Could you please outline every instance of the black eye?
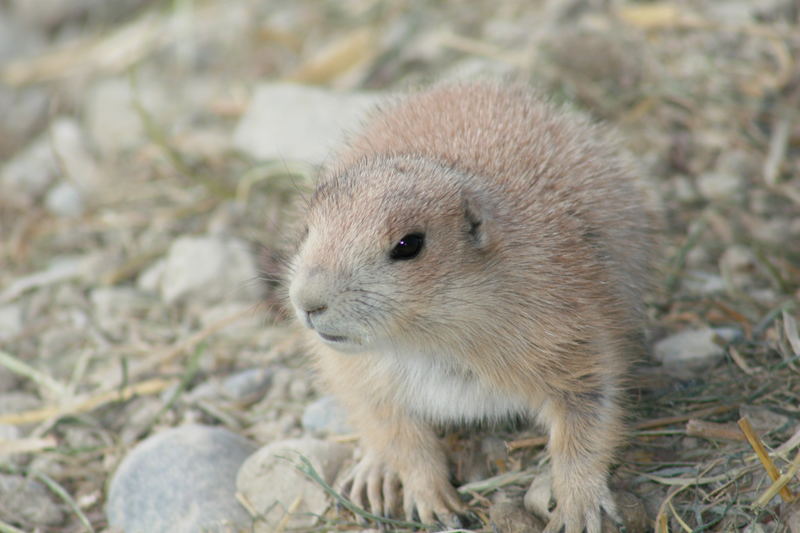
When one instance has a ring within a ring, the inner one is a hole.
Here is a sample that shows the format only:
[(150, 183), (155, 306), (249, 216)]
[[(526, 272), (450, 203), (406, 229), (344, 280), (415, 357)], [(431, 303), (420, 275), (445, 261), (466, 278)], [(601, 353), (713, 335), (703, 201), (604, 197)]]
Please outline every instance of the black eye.
[(390, 258), (393, 260), (407, 260), (416, 257), (422, 249), (424, 244), (424, 234), (420, 233), (412, 233), (401, 238), (390, 252)]

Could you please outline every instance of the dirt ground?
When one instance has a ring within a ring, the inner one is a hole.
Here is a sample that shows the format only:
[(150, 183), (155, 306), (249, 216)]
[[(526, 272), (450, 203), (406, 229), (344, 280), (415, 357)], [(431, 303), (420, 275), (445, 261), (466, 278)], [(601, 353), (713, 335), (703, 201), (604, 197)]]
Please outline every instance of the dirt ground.
[[(614, 483), (639, 497), (655, 531), (800, 532), (800, 503), (785, 501), (800, 493), (800, 335), (800, 6), (793, 0), (564, 1), (506, 0), (463, 2), (352, 0), (116, 0), (0, 0), (0, 475), (32, 477), (43, 484), (54, 514), (0, 516), (0, 531), (102, 531), (107, 528), (103, 509), (107, 479), (127, 450), (157, 429), (192, 421), (226, 426), (259, 442), (301, 434), (302, 407), (319, 395), (304, 366), (305, 357), (283, 315), (273, 282), (291, 201), (314, 174), (299, 161), (260, 162), (234, 148), (231, 139), (257, 84), (281, 80), (341, 90), (395, 91), (451, 76), (515, 76), (615, 127), (651, 182), (664, 211), (665, 231), (659, 289), (649, 300), (651, 346), (686, 331), (712, 327), (719, 350), (697, 360), (673, 359), (661, 364), (652, 356), (636, 367), (630, 405), (632, 436), (615, 469)], [(236, 305), (171, 297), (148, 283), (148, 276), (179, 237), (213, 235), (250, 242), (266, 281), (245, 285), (250, 295)], [(190, 394), (200, 385), (246, 368), (278, 367), (290, 375), (286, 393), (235, 403)], [(545, 457), (541, 442), (518, 443), (533, 432), (502, 433), (512, 449), (495, 466), (498, 471), (521, 470)], [(747, 419), (780, 474), (791, 470), (780, 493), (736, 422)], [(490, 491), (470, 501), (476, 516), (486, 518)], [(353, 530), (348, 517), (322, 523), (316, 530)], [(134, 106), (122, 111), (119, 94), (133, 95)], [(493, 531), (487, 519), (479, 531)]]

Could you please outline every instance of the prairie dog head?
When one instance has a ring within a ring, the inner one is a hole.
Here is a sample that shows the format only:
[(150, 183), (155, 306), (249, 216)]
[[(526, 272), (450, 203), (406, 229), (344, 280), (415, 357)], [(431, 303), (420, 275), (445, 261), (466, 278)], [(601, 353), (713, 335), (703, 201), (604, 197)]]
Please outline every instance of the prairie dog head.
[(338, 350), (352, 352), (390, 347), (423, 348), (425, 343), (449, 341), (441, 336), (450, 329), (459, 330), (457, 322), (469, 322), (470, 307), (484, 304), (492, 289), (486, 281), (490, 276), (494, 244), (491, 207), (482, 196), (469, 189), (470, 179), (458, 171), (433, 161), (407, 156), (396, 156), (362, 161), (344, 171), (323, 178), (309, 202), (305, 234), (291, 265), (289, 296), (298, 319), (328, 345)]

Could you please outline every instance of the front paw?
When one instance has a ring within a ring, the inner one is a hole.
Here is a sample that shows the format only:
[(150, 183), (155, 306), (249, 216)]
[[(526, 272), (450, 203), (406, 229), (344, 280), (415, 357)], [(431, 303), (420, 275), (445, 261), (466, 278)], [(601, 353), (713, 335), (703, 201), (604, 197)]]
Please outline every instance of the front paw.
[(445, 477), (435, 475), (433, 469), (418, 468), (400, 475), (376, 455), (368, 453), (356, 466), (350, 479), (349, 498), (357, 505), (374, 513), (387, 517), (396, 516), (401, 501), (406, 520), (412, 521), (416, 510), (420, 521), (426, 524), (440, 523), (453, 528), (461, 526), (458, 514), (463, 511), (463, 506), (455, 490)]
[(616, 523), (621, 524), (614, 499), (607, 485), (603, 484), (602, 486), (588, 487), (575, 487), (561, 491), (561, 495), (557, 497), (556, 507), (552, 512), (543, 533), (583, 533), (601, 533), (603, 529), (603, 517), (604, 513)]

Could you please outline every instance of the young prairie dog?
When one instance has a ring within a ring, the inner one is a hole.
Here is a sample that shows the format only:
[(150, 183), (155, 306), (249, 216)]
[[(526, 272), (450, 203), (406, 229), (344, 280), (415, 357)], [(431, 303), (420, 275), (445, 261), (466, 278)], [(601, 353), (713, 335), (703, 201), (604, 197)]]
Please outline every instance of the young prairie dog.
[(289, 296), (299, 320), (307, 327), (322, 378), (348, 410), (366, 451), (355, 472), (349, 497), (375, 512), (392, 514), (401, 506), (408, 518), (416, 510), (422, 522), (454, 524), (463, 505), (449, 482), (446, 456), (434, 430), (437, 426), (522, 415), (538, 422), (548, 430), (556, 502), (546, 532), (600, 533), (603, 512), (619, 519), (607, 483), (609, 465), (623, 435), (621, 388), (629, 356), (641, 350), (639, 339), (652, 245), (651, 216), (630, 167), (607, 140), (603, 131), (582, 118), (544, 102), (523, 85), (480, 82), (441, 85), (406, 97), (373, 113), (362, 130), (324, 171), (307, 207), (306, 230), (291, 265)]

